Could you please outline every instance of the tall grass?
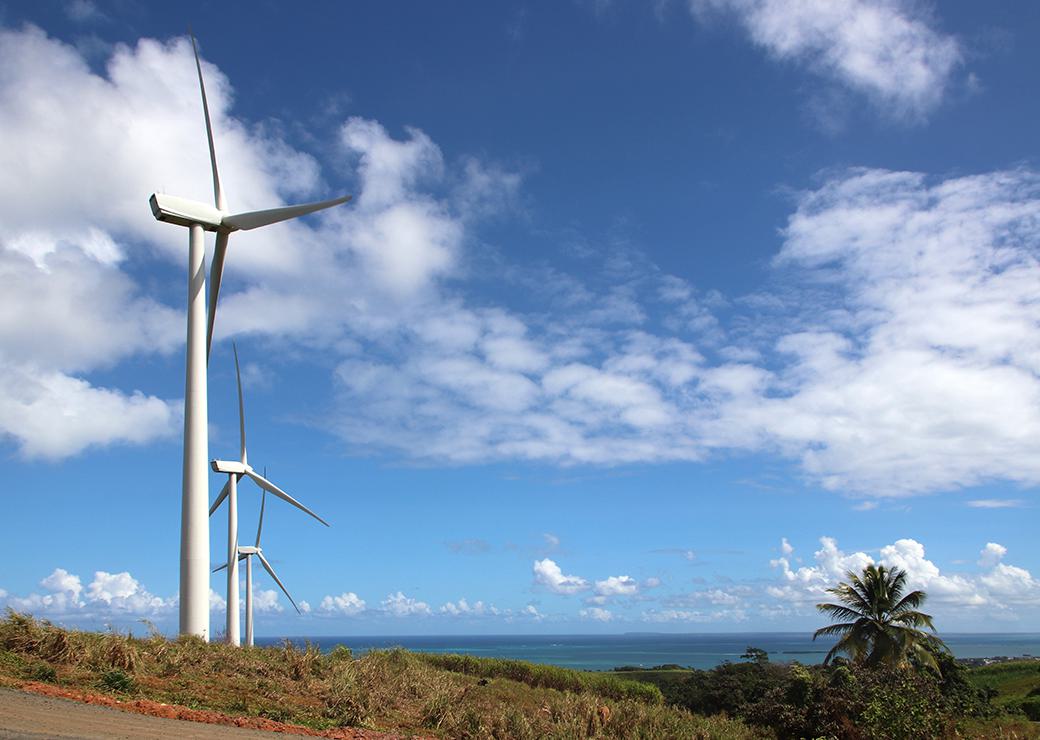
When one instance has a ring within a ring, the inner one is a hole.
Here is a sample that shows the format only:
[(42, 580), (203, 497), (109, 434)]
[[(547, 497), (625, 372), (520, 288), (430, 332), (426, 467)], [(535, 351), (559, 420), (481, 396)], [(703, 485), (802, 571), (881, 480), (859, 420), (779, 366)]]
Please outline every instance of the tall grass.
[(0, 683), (10, 685), (43, 678), (76, 689), (125, 695), (239, 715), (257, 716), (316, 728), (355, 727), (456, 738), (747, 738), (760, 736), (739, 722), (719, 717), (704, 718), (661, 704), (657, 687), (634, 685), (606, 674), (591, 674), (514, 661), (414, 654), (402, 649), (372, 651), (357, 659), (345, 648), (324, 655), (311, 645), (300, 649), (289, 643), (269, 648), (236, 648), (191, 637), (168, 640), (156, 632), (144, 639), (121, 634), (72, 631), (10, 611), (0, 622)]
[(623, 679), (614, 674), (579, 671), (550, 665), (538, 664), (515, 660), (473, 656), (460, 654), (443, 654), (421, 653), (420, 658), (431, 665), (458, 673), (485, 678), (506, 678), (533, 686), (577, 693), (593, 693), (610, 699), (621, 700), (629, 699), (651, 704), (663, 704), (663, 697), (659, 688), (653, 684)]

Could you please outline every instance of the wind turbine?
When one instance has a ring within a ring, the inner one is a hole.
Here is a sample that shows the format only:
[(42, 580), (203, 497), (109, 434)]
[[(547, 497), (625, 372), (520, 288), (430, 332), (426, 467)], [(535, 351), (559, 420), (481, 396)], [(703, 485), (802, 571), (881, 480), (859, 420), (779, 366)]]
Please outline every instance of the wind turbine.
[[(230, 232), (248, 230), (298, 217), (347, 202), (350, 196), (324, 201), (251, 212), (233, 214), (228, 211), (218, 172), (212, 128), (196, 41), (191, 35), (200, 85), (214, 188), (214, 206), (167, 194), (153, 193), (150, 199), (151, 210), (157, 220), (189, 228), (187, 330), (182, 503), (181, 515), (179, 632), (209, 639), (209, 525), (206, 513), (208, 439), (207, 369), (221, 279)], [(216, 232), (207, 314), (204, 231)]]
[[(246, 564), (246, 586), (245, 621), (246, 643), (251, 648), (254, 644), (253, 621), (252, 557), (256, 555), (260, 560), (261, 564), (281, 589), (299, 614), (300, 609), (276, 574), (273, 568), (264, 556), (260, 545), (266, 495), (266, 490), (262, 495), (262, 500), (255, 546), (237, 547), (238, 561), (245, 560)], [(214, 569), (214, 573), (228, 566), (224, 564)]]
[[(228, 567), (226, 639), (230, 644), (239, 645), (240, 641), (238, 606), (239, 600), (238, 561), (240, 552), (253, 548), (239, 548), (238, 541), (237, 483), (243, 476), (252, 479), (265, 493), (269, 492), (291, 504), (328, 526), (327, 522), (267, 479), (265, 475), (258, 474), (248, 463), (244, 415), (244, 403), (237, 348), (233, 342), (238, 393), (240, 431), (240, 461), (213, 460), (212, 465), (213, 471), (228, 474), (228, 480), (208, 511), (211, 516), (226, 498), (228, 502), (228, 563), (222, 567)], [(258, 528), (256, 552), (272, 576), (281, 585), (259, 550), (260, 529)], [(251, 585), (247, 587), (247, 607), (251, 607)], [(251, 567), (247, 561), (247, 582), (251, 583)], [(247, 617), (247, 635), (252, 622)], [(262, 526), (263, 505), (262, 501), (261, 520)]]

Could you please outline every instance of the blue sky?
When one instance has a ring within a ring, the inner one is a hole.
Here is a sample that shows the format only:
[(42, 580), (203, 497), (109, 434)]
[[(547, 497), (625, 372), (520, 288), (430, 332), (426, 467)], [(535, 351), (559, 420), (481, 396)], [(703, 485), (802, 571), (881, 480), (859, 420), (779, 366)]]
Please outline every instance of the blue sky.
[[(0, 452), (5, 480), (0, 601), (68, 624), (131, 625), (142, 618), (175, 630), (183, 388), (185, 230), (153, 221), (146, 200), (156, 190), (208, 201), (212, 188), (187, 24), (199, 35), (224, 187), (235, 212), (353, 192), (350, 206), (231, 239), (210, 374), (210, 457), (234, 457), (238, 442), (231, 339), (242, 356), (251, 463), (334, 524), (328, 531), (276, 501), (267, 509), (264, 550), (306, 613), (298, 617), (266, 578), (258, 578), (258, 634), (403, 634), (797, 630), (820, 626), (813, 606), (846, 570), (875, 560), (908, 569), (943, 630), (1034, 630), (1040, 613), (1040, 550), (1035, 541), (1040, 425), (1040, 188), (1035, 149), (1040, 11), (1027, 3), (990, 8), (975, 3), (730, 1), (614, 2), (313, 5), (296, 15), (278, 6), (75, 2), (0, 5), (0, 272)], [(254, 529), (259, 498), (243, 486), (241, 531)], [(213, 630), (223, 624), (223, 578), (213, 577)], [(218, 515), (211, 528), (215, 564), (227, 521)]]

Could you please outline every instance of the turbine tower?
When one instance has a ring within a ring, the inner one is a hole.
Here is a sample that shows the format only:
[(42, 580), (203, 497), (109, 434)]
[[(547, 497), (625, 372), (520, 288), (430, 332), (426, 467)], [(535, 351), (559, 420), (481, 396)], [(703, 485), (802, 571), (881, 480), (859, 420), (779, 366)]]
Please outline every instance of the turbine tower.
[[(260, 545), (266, 496), (266, 490), (262, 495), (262, 500), (255, 546), (237, 548), (237, 561), (245, 560), (246, 566), (245, 636), (247, 646), (253, 647), (254, 643), (253, 616), (252, 557), (255, 556), (260, 559), (261, 564), (281, 589), (299, 614), (300, 609), (274, 571), (273, 568), (264, 556)], [(228, 566), (224, 564), (214, 569), (214, 573)]]
[[(274, 579), (281, 585), (259, 550), (260, 528), (257, 534), (257, 544), (255, 548), (242, 548), (238, 546), (237, 483), (243, 476), (251, 478), (263, 491), (265, 496), (269, 492), (305, 512), (326, 526), (330, 525), (315, 513), (269, 481), (266, 476), (256, 473), (248, 463), (244, 415), (244, 404), (237, 348), (233, 343), (238, 394), (240, 437), (240, 461), (213, 460), (212, 465), (213, 471), (228, 474), (228, 480), (208, 511), (211, 516), (226, 498), (228, 502), (228, 552), (227, 563), (217, 568), (214, 572), (226, 567), (228, 571), (227, 586), (227, 609), (226, 640), (233, 645), (240, 645), (239, 616), (239, 585), (238, 570), (239, 554), (248, 550), (252, 554), (257, 554)], [(247, 560), (247, 615), (251, 607), (251, 565)], [(247, 636), (251, 630), (251, 616), (247, 616)], [(262, 527), (264, 501), (262, 501), (260, 521)]]
[[(239, 230), (249, 230), (297, 217), (347, 202), (350, 195), (325, 201), (236, 214), (228, 212), (218, 172), (212, 128), (197, 45), (191, 36), (200, 86), (214, 186), (214, 206), (171, 195), (155, 193), (150, 198), (151, 211), (157, 220), (189, 228), (186, 368), (182, 502), (181, 513), (179, 632), (209, 639), (209, 527), (207, 514), (208, 411), (207, 402), (207, 365), (212, 339), (220, 283), (230, 233)], [(216, 242), (212, 266), (207, 315), (204, 231), (216, 232)]]

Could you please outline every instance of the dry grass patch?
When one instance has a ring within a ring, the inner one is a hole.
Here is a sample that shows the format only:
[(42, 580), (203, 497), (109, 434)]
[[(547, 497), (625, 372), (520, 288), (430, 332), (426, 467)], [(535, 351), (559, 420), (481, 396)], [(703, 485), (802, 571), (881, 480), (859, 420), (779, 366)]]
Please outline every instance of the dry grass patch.
[(372, 651), (357, 659), (344, 647), (325, 655), (310, 644), (301, 649), (288, 642), (274, 648), (240, 648), (188, 638), (169, 640), (156, 632), (143, 639), (120, 634), (72, 631), (10, 611), (0, 622), (0, 683), (11, 685), (44, 680), (69, 688), (302, 725), (319, 730), (353, 727), (456, 738), (747, 738), (760, 736), (738, 721), (703, 717), (662, 705), (659, 692), (596, 675), (512, 661), (467, 663), (469, 671), (448, 670), (431, 657), (397, 649)]

